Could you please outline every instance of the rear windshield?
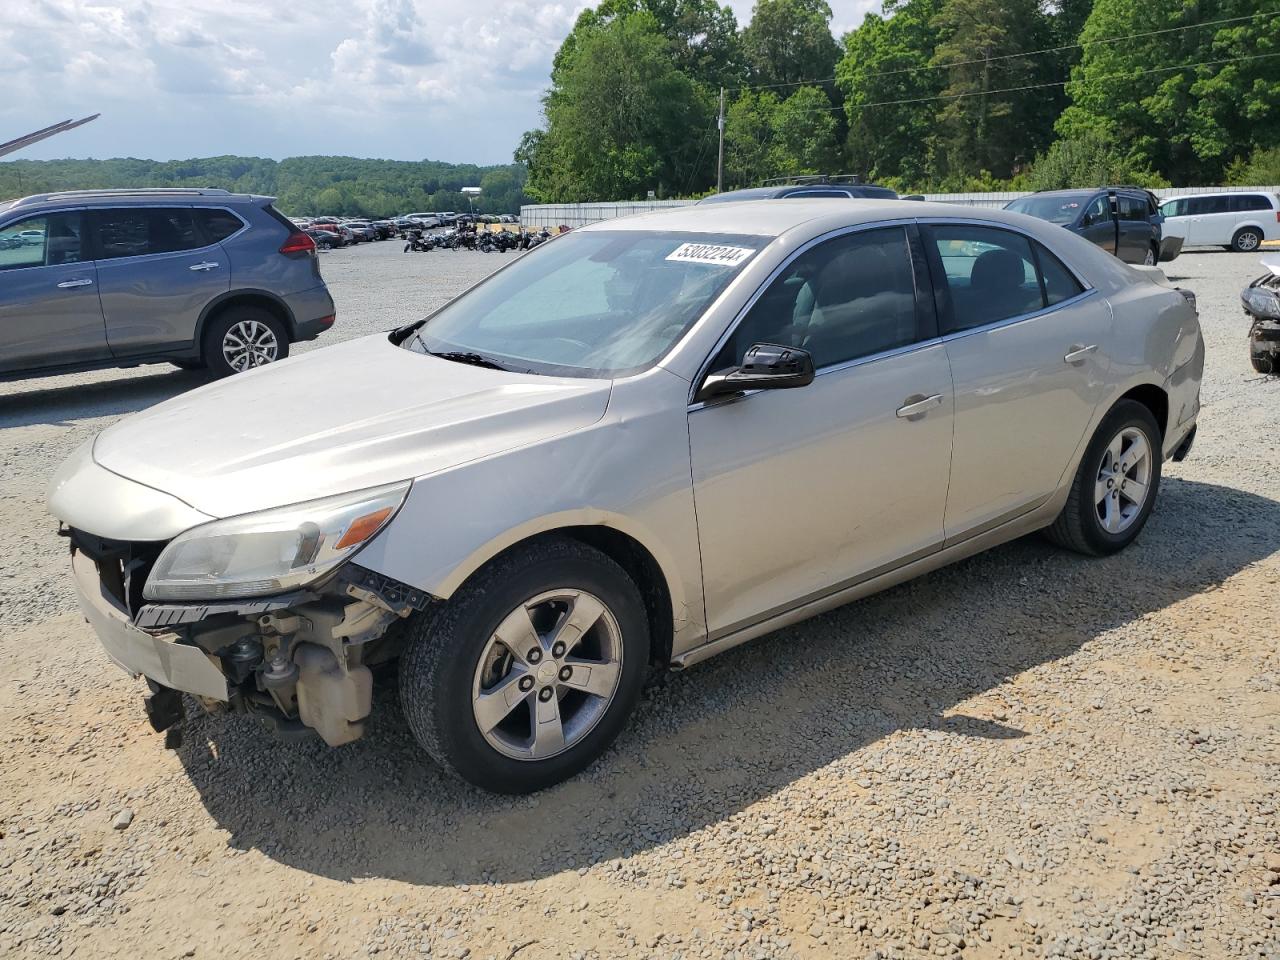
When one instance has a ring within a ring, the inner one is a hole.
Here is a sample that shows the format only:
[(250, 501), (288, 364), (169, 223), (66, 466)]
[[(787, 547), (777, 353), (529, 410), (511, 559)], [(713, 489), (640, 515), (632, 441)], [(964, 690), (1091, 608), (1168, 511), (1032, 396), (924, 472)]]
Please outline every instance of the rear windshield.
[(1093, 196), (1089, 192), (1073, 195), (1029, 196), (1015, 200), (1006, 206), (1007, 210), (1032, 216), (1058, 224), (1067, 224), (1073, 222), (1081, 210)]
[(769, 239), (756, 236), (638, 231), (588, 231), (564, 235), (527, 254), (433, 315), (403, 346), (416, 352), (477, 355), (505, 369), (561, 376), (614, 377), (641, 371), (663, 357)]

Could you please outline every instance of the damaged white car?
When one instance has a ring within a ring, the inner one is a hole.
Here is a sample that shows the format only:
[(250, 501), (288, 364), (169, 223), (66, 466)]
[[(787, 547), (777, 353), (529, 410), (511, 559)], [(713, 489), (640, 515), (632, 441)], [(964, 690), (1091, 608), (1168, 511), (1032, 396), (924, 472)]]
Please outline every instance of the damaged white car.
[(532, 791), (573, 775), (600, 754), (624, 726), (649, 668), (683, 668), (762, 634), (1037, 529), (1083, 554), (1114, 553), (1138, 536), (1156, 500), (1163, 460), (1184, 457), (1194, 438), (1204, 354), (1194, 299), (1047, 222), (1004, 212), (897, 201), (785, 200), (703, 206), (595, 224), (519, 258), (419, 324), (305, 354), (178, 397), (110, 427), (72, 456), (53, 480), (49, 508), (62, 521), (82, 609), (114, 662), (149, 681), (148, 711), (157, 730), (180, 723), (184, 691), (209, 710), (254, 714), (283, 730), (313, 730), (335, 747), (362, 736), (376, 670), (396, 670), (404, 710), (417, 739), (444, 768), (492, 791)]

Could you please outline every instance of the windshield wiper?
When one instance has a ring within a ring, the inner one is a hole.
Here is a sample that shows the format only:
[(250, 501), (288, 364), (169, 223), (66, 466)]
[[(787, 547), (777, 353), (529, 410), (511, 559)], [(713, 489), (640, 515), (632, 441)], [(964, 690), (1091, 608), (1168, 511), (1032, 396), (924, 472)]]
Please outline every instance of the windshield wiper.
[(427, 350), (427, 354), (454, 362), (480, 367), (499, 370), (507, 370), (508, 368), (487, 357), (477, 353), (457, 351), (448, 351), (438, 352)]

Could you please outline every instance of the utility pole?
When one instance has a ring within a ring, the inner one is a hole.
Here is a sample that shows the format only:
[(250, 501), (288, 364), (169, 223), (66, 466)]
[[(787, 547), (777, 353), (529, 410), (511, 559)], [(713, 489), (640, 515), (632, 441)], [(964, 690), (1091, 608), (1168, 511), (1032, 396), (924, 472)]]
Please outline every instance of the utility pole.
[(716, 189), (717, 193), (723, 192), (724, 152), (725, 124), (725, 89), (722, 85), (720, 89), (718, 118), (719, 144)]

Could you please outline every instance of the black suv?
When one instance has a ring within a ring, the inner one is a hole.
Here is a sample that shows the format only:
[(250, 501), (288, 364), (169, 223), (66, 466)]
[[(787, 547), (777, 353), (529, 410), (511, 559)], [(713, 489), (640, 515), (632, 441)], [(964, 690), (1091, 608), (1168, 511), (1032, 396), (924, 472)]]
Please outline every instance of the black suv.
[(715, 194), (697, 201), (702, 204), (779, 198), (898, 199), (898, 194), (890, 188), (878, 185), (862, 183), (857, 176), (845, 175), (792, 177), (765, 181), (761, 186)]
[(1082, 236), (1128, 263), (1149, 265), (1174, 260), (1181, 250), (1182, 237), (1164, 237), (1162, 231), (1163, 217), (1159, 211), (1160, 200), (1145, 188), (1124, 186), (1046, 191), (1041, 191), (1010, 202), (1005, 209), (1056, 223)]

